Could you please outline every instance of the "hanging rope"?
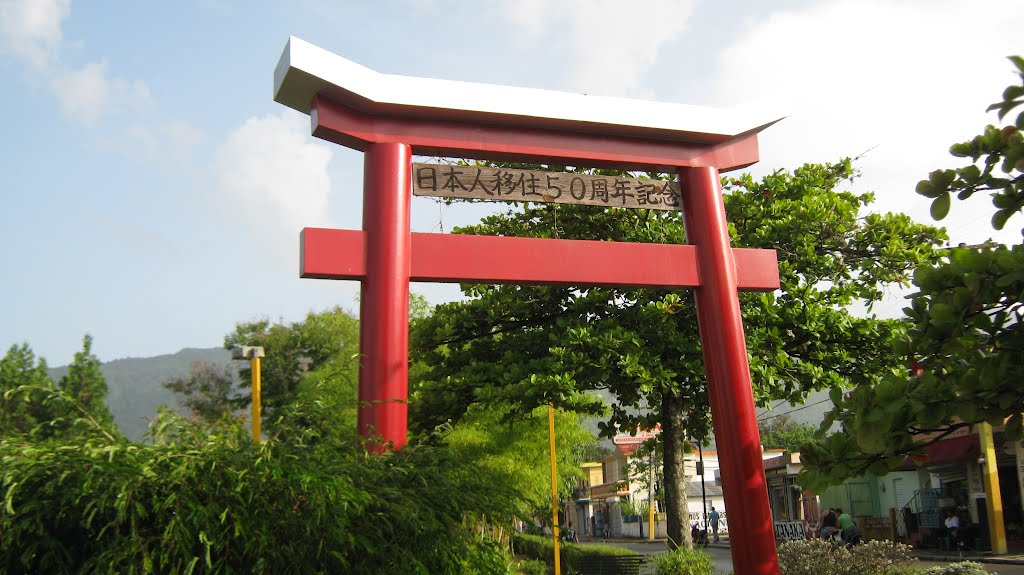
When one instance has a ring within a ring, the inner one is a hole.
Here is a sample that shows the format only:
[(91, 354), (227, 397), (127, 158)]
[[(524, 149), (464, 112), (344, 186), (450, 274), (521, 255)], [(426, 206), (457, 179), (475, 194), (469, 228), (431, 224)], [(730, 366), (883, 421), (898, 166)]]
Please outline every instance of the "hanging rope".
[(552, 238), (556, 239), (559, 237), (558, 232), (558, 223), (557, 218), (558, 204), (550, 204), (552, 212)]

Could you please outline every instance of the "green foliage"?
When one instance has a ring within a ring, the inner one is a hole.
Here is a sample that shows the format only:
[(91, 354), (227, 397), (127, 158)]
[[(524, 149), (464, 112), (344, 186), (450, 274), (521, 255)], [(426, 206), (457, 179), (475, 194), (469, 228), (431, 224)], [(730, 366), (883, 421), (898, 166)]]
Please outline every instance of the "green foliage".
[(638, 515), (646, 518), (650, 509), (649, 504), (646, 500), (637, 502), (635, 502), (630, 499), (623, 499), (619, 503), (623, 516), (636, 516)]
[[(561, 553), (560, 562), (564, 570), (569, 573), (578, 572), (582, 558), (588, 556), (633, 556), (638, 554), (626, 548), (607, 545), (581, 545), (565, 541), (561, 541), (559, 545)], [(520, 554), (552, 564), (554, 559), (554, 543), (551, 536), (530, 535), (517, 533), (512, 536), (513, 549), (515, 553)]]
[(654, 571), (655, 575), (713, 575), (715, 571), (714, 563), (710, 555), (703, 551), (683, 548), (678, 548), (669, 552), (656, 556), (654, 560), (655, 567)]
[(759, 421), (759, 432), (762, 445), (768, 449), (784, 449), (788, 452), (799, 452), (810, 443), (814, 441), (814, 437), (817, 427), (807, 424), (799, 424), (792, 421), (787, 414)]
[(47, 368), (45, 360), (41, 358), (37, 359), (27, 344), (10, 347), (0, 363), (0, 423), (0, 437), (8, 437), (16, 435), (26, 435), (41, 438), (52, 435), (52, 430), (45, 424), (53, 419), (54, 415), (50, 406), (43, 402), (48, 393), (56, 388), (47, 374)]
[[(358, 319), (340, 307), (318, 313), (309, 313), (304, 320), (289, 325), (272, 323), (266, 320), (238, 324), (234, 332), (225, 337), (224, 347), (228, 349), (241, 345), (262, 346), (266, 355), (261, 361), (262, 400), (264, 419), (270, 421), (277, 419), (285, 407), (293, 401), (307, 375), (320, 369), (320, 376), (335, 373), (344, 368), (350, 381), (356, 381), (355, 371), (359, 367), (350, 359), (358, 354), (359, 336)], [(247, 364), (239, 370), (241, 388), (251, 387), (251, 370)], [(243, 407), (251, 404), (250, 394), (246, 393), (234, 398), (235, 407)]]
[(525, 560), (520, 562), (518, 566), (519, 572), (523, 575), (544, 575), (548, 572), (546, 562), (539, 560)]
[(75, 359), (57, 385), (50, 379), (45, 361), (41, 358), (37, 361), (27, 344), (11, 347), (0, 363), (0, 390), (2, 397), (0, 408), (0, 436), (33, 441), (55, 438), (73, 438), (84, 434), (89, 435), (99, 430), (114, 435), (119, 434), (113, 427), (111, 414), (104, 400), (107, 390), (98, 359), (91, 352), (92, 337), (86, 335), (83, 341), (83, 350), (75, 355)]
[[(498, 477), (443, 448), (417, 444), (383, 457), (368, 454), (353, 434), (305, 428), (257, 445), (237, 423), (226, 419), (203, 429), (166, 411), (154, 424), (155, 445), (132, 444), (119, 438), (100, 436), (72, 443), (13, 441), (0, 443), (3, 474), (0, 485), (5, 501), (0, 517), (0, 564), (7, 573), (77, 573), (100, 572), (139, 573), (308, 573), (315, 572), (494, 573), (508, 568), (504, 549), (474, 528), (483, 520), (508, 522), (515, 496)], [(327, 406), (293, 407), (288, 417), (310, 422)]]
[(105, 423), (113, 422), (113, 418), (105, 401), (108, 391), (105, 379), (100, 369), (101, 363), (91, 350), (93, 340), (89, 334), (83, 337), (83, 349), (74, 355), (74, 361), (70, 364), (66, 373), (57, 384), (57, 388), (65, 392), (70, 396), (85, 410), (98, 420)]
[[(447, 420), (457, 420), (471, 403), (493, 401), (521, 407), (525, 412), (550, 401), (563, 408), (594, 413), (601, 407), (579, 391), (595, 387), (611, 389), (616, 398), (604, 434), (659, 423), (661, 396), (683, 394), (694, 415), (706, 414), (703, 365), (692, 299), (653, 290), (511, 286), (463, 286), (473, 300), (442, 305), (414, 331), (414, 351), (431, 368), (422, 386), (439, 388), (417, 408), (428, 415), (417, 418), (428, 429)], [(778, 249), (783, 289), (780, 293), (743, 294), (744, 314), (758, 400), (781, 399), (800, 401), (808, 391), (872, 380), (901, 363), (888, 348), (892, 338), (902, 332), (898, 323), (854, 317), (842, 306), (879, 300), (886, 284), (908, 281), (911, 269), (933, 257), (933, 246), (942, 236), (937, 229), (913, 223), (905, 215), (860, 215), (873, 197), (834, 190), (854, 175), (848, 160), (834, 165), (807, 165), (791, 173), (777, 172), (758, 182), (747, 176), (727, 182), (726, 204), (735, 246)], [(559, 237), (640, 242), (683, 242), (682, 216), (674, 212), (599, 209), (589, 206), (525, 206), (458, 232), (548, 238), (556, 225)], [(696, 416), (687, 423), (695, 436), (707, 436), (707, 420)], [(656, 407), (651, 416), (635, 412), (647, 404)]]
[(896, 575), (905, 573), (917, 561), (910, 546), (880, 541), (871, 541), (851, 548), (821, 539), (790, 541), (781, 543), (778, 548), (780, 575)]
[(554, 545), (552, 537), (548, 535), (544, 535), (540, 534), (536, 535), (531, 534), (517, 533), (512, 536), (513, 551), (517, 554), (519, 554), (549, 563), (553, 563)]
[[(587, 391), (606, 390), (614, 397), (600, 425), (603, 436), (661, 423), (666, 463), (665, 484), (681, 484), (681, 466), (675, 465), (688, 437), (706, 438), (711, 434), (706, 379), (693, 298), (676, 292), (582, 286), (569, 287), (463, 285), (468, 301), (443, 304), (412, 330), (412, 352), (424, 370), (416, 383), (409, 416), (421, 431), (461, 419), (475, 403), (505, 405), (522, 414), (551, 402), (561, 410), (597, 415), (607, 409)], [(777, 249), (782, 289), (778, 292), (742, 294), (741, 300), (756, 401), (762, 405), (774, 400), (800, 401), (811, 391), (878, 381), (882, 375), (902, 368), (903, 358), (891, 344), (906, 328), (898, 322), (856, 317), (846, 307), (880, 300), (887, 284), (908, 282), (913, 268), (935, 258), (934, 248), (943, 233), (898, 214), (865, 214), (874, 196), (838, 190), (855, 176), (849, 159), (835, 164), (807, 165), (790, 172), (779, 171), (757, 181), (748, 175), (726, 180), (725, 204), (734, 246)], [(457, 231), (471, 234), (639, 242), (682, 243), (686, 235), (679, 212), (607, 209), (592, 206), (527, 204)], [(685, 491), (666, 494), (670, 530), (681, 528), (672, 540), (687, 542)]]
[[(463, 419), (449, 428), (444, 428), (440, 435), (456, 456), (475, 464), (502, 478), (503, 482), (522, 496), (524, 507), (519, 510), (524, 514), (530, 514), (538, 508), (545, 508), (550, 516), (551, 488), (548, 413), (547, 407), (538, 408), (526, 416), (513, 419), (507, 419), (508, 412), (497, 406), (476, 405), (471, 407)], [(578, 413), (555, 412), (556, 465), (561, 493), (571, 496), (571, 490), (580, 480), (580, 465), (587, 447), (595, 442), (593, 436), (582, 427)]]
[[(1017, 383), (1024, 375), (1024, 304), (1024, 245), (1003, 246), (991, 243), (947, 250), (943, 261), (917, 268), (912, 280), (918, 291), (910, 296), (910, 306), (904, 309), (908, 331), (896, 341), (898, 352), (916, 361), (917, 376), (902, 370), (869, 385), (862, 385), (846, 397), (832, 397), (836, 406), (820, 428), (823, 435), (834, 422), (841, 423), (846, 432), (831, 435), (815, 448), (804, 452), (801, 485), (816, 491), (866, 471), (882, 474), (903, 462), (905, 454), (915, 452), (957, 430), (984, 421), (999, 425), (1007, 418), (1006, 435), (1011, 442), (1024, 436), (1021, 413), (1024, 408), (1024, 391)], [(916, 187), (918, 193), (936, 199), (932, 214), (940, 219), (948, 209), (952, 192), (964, 200), (979, 191), (990, 191), (996, 211), (992, 223), (998, 229), (1024, 206), (1024, 138), (1021, 134), (1024, 118), (1022, 111), (1014, 125), (1001, 128), (989, 126), (975, 139), (951, 147), (952, 156), (969, 158), (971, 163), (963, 168), (934, 171)], [(1024, 91), (1024, 66), (1020, 57), (1013, 58), (1022, 85), (1006, 88), (1003, 101), (989, 107), (998, 110), (1000, 119), (1022, 104), (1020, 96)]]
[(950, 563), (946, 565), (932, 567), (922, 572), (922, 575), (992, 575), (982, 564), (969, 561)]
[[(995, 212), (992, 218), (992, 226), (996, 229), (1002, 229), (1009, 218), (1024, 209), (1024, 133), (1024, 110), (1017, 115), (1014, 123), (1001, 127), (989, 125), (978, 135), (971, 140), (952, 145), (949, 152), (955, 157), (970, 158), (971, 164), (961, 168), (932, 171), (928, 179), (917, 183), (917, 193), (933, 199), (932, 214), (937, 221), (943, 219), (950, 209), (950, 195), (955, 192), (958, 199), (963, 200), (980, 191), (990, 191)], [(1024, 59), (1014, 55), (1010, 59), (1016, 68), (1021, 84), (1008, 86), (1004, 92), (1002, 100), (987, 107), (989, 111), (998, 110), (998, 120), (1002, 120), (1014, 110), (1024, 104)]]
[(236, 386), (237, 374), (235, 369), (228, 365), (216, 365), (203, 362), (193, 362), (187, 376), (178, 377), (162, 383), (163, 387), (183, 396), (183, 405), (193, 417), (211, 421), (215, 421), (231, 414), (234, 410), (235, 399), (232, 393)]

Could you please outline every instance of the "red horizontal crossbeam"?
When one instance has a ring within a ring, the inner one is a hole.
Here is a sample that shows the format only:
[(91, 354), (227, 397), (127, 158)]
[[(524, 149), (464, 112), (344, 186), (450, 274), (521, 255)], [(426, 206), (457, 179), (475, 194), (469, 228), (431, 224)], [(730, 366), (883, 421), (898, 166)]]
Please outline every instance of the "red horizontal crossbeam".
[(573, 165), (643, 171), (673, 172), (680, 167), (716, 167), (721, 171), (743, 168), (759, 161), (757, 132), (738, 136), (721, 143), (684, 142), (634, 137), (586, 134), (524, 126), (513, 126), (368, 114), (322, 96), (316, 96), (310, 108), (313, 135), (363, 152), (369, 143), (401, 143), (410, 145), (414, 155), (439, 156), (560, 165)]
[[(447, 234), (411, 233), (410, 280), (422, 282), (547, 285), (590, 285), (608, 287), (697, 287), (701, 285), (697, 263), (697, 247), (690, 245), (659, 244)], [(305, 228), (301, 238), (301, 278), (362, 280), (365, 276), (364, 231)], [(738, 289), (750, 291), (770, 291), (780, 287), (776, 254), (774, 250), (734, 248)]]

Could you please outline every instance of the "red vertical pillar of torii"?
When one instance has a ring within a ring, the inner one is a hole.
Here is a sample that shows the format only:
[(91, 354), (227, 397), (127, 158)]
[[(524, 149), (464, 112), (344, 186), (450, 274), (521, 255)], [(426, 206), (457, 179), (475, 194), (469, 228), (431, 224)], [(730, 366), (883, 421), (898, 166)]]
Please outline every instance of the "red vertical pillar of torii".
[[(741, 314), (738, 298), (736, 263), (730, 243), (718, 170), (712, 167), (679, 169), (679, 179), (683, 194), (685, 226), (688, 243), (698, 248), (698, 267), (703, 282), (695, 291), (698, 316), (716, 443), (719, 453), (730, 453), (728, 458), (720, 459), (723, 493), (727, 510), (765, 509), (769, 504)], [(729, 535), (736, 573), (763, 573), (778, 569), (775, 553), (774, 529), (771, 521), (751, 522), (742, 521), (740, 529)]]
[[(772, 290), (780, 287), (775, 251), (731, 248), (717, 170), (741, 168), (757, 161), (757, 133), (772, 123), (738, 123), (714, 110), (542, 91), (381, 75), (292, 37), (275, 71), (275, 100), (311, 116), (314, 135), (365, 153), (363, 231), (305, 228), (301, 240), (301, 277), (361, 280), (361, 353), (359, 430), (375, 449), (400, 448), (407, 442), (408, 310), (409, 281), (417, 281), (694, 289), (727, 510), (743, 518), (743, 527), (729, 534), (735, 572), (741, 575), (778, 575), (773, 526), (763, 468), (737, 290)], [(410, 233), (411, 154), (679, 173), (688, 245), (671, 245)]]
[(363, 228), (366, 237), (365, 250), (366, 275), (362, 280), (360, 304), (360, 353), (366, 359), (360, 363), (359, 389), (358, 432), (365, 437), (379, 437), (397, 447), (404, 446), (407, 426), (408, 350), (408, 314), (411, 242), (410, 229), (410, 184), (411, 150), (408, 145), (397, 143), (375, 143), (367, 146), (364, 157)]

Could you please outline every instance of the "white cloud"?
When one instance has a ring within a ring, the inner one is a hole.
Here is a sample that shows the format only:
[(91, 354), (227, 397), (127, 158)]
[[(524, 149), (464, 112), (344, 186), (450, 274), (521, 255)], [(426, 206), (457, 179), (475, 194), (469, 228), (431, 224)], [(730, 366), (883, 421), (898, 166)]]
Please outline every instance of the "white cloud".
[(62, 24), (70, 13), (71, 0), (0, 0), (0, 51), (13, 54), (28, 62), (33, 70), (48, 81), (61, 106), (62, 111), (68, 116), (90, 126), (107, 114), (125, 110), (137, 111), (151, 104), (152, 98), (147, 84), (140, 80), (132, 81), (117, 77), (108, 77), (106, 60), (90, 62), (77, 69), (61, 65), (60, 60), (63, 37)]
[(649, 96), (645, 93), (637, 93), (636, 87), (643, 84), (642, 79), (655, 63), (663, 46), (682, 35), (693, 10), (693, 2), (688, 0), (634, 0), (628, 3), (617, 0), (573, 0), (569, 1), (573, 58), (572, 71), (569, 76), (569, 86), (583, 91), (612, 95)]
[(520, 43), (525, 45), (548, 41), (548, 36), (566, 36), (571, 56), (566, 64), (565, 88), (586, 93), (617, 96), (650, 96), (647, 92), (637, 93), (644, 75), (652, 68), (665, 45), (683, 34), (695, 3), (691, 0), (634, 0), (628, 3), (617, 0), (522, 0), (518, 2), (498, 2), (503, 19), (517, 27), (520, 33), (517, 37)]
[(216, 161), (217, 174), (215, 195), (220, 209), (229, 220), (234, 220), (248, 228), (252, 239), (263, 251), (279, 262), (295, 262), (299, 233), (303, 227), (323, 226), (327, 220), (328, 199), (331, 183), (328, 169), (333, 153), (329, 146), (313, 141), (309, 135), (308, 118), (292, 111), (286, 111), (281, 115), (269, 115), (251, 118), (231, 134), (217, 152)]
[(53, 74), (52, 85), (65, 114), (88, 125), (93, 124), (102, 117), (113, 112), (144, 109), (152, 103), (152, 98), (147, 84), (141, 80), (130, 81), (120, 78), (107, 78), (107, 62), (89, 62), (80, 70), (69, 70)]
[(155, 124), (135, 124), (124, 129), (115, 144), (123, 153), (137, 160), (166, 167), (175, 168), (187, 166), (193, 152), (206, 138), (206, 134), (200, 129), (188, 123), (179, 121), (170, 121), (165, 123)]
[(0, 0), (0, 52), (10, 52), (26, 59), (38, 70), (44, 71), (56, 60), (61, 48), (62, 36), (61, 23), (70, 13), (70, 0)]
[[(878, 191), (877, 209), (907, 212), (921, 221), (931, 221), (927, 214), (928, 201), (913, 193), (914, 185), (933, 169), (958, 165), (948, 154), (949, 144), (970, 138), (996, 117), (983, 111), (1014, 78), (1006, 56), (1020, 51), (1019, 32), (1024, 26), (1024, 11), (1015, 9), (1013, 0), (998, 2), (843, 0), (815, 4), (802, 11), (779, 12), (749, 27), (719, 58), (712, 97), (720, 106), (752, 102), (788, 112), (790, 116), (764, 133), (760, 143), (765, 168), (835, 160), (842, 156), (853, 156), (876, 146), (859, 164), (864, 174), (860, 188)], [(964, 241), (980, 241), (994, 234), (984, 216), (992, 211), (983, 201), (959, 206), (945, 224)]]
[(54, 77), (52, 81), (54, 90), (66, 115), (88, 124), (94, 123), (105, 111), (109, 97), (110, 88), (106, 78), (106, 67), (105, 63), (90, 63), (80, 70), (74, 71), (68, 71)]

